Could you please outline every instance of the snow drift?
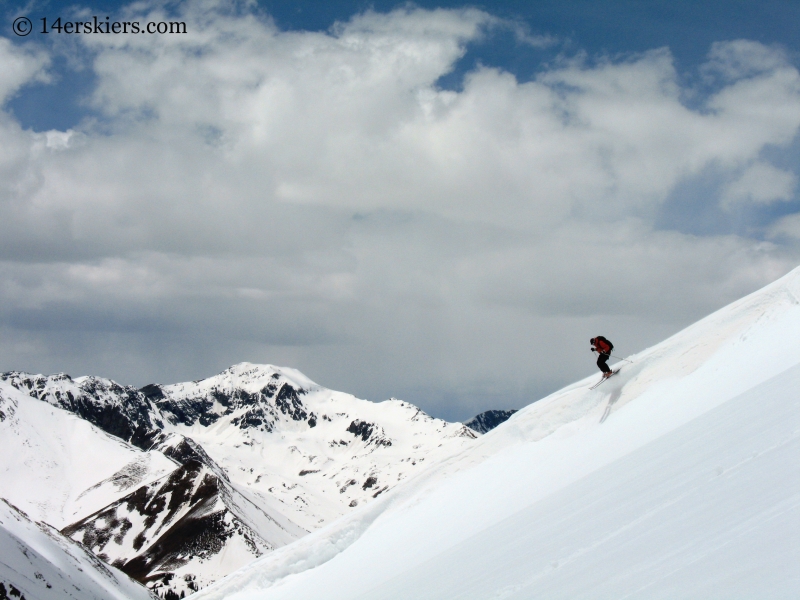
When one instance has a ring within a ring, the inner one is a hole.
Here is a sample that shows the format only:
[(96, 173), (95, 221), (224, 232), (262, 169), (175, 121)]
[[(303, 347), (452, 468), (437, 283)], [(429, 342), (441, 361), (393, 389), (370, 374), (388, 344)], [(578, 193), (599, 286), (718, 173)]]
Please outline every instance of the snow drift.
[(800, 268), (767, 287), (720, 310), (656, 346), (633, 356), (616, 376), (595, 390), (587, 389), (600, 375), (582, 380), (522, 410), (457, 455), (384, 495), (379, 501), (262, 558), (196, 595), (197, 600), (225, 599), (490, 598), (792, 598), (800, 596), (800, 393)]

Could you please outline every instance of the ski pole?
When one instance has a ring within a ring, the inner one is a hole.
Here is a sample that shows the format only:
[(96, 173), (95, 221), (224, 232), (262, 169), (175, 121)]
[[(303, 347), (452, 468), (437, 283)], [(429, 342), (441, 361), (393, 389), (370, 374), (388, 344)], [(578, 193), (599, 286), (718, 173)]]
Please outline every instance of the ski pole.
[[(612, 354), (609, 354), (610, 357), (627, 362), (633, 364), (633, 361), (632, 361), (628, 359), (622, 358)], [(598, 351), (594, 349), (592, 349), (592, 352), (596, 354), (598, 353)]]

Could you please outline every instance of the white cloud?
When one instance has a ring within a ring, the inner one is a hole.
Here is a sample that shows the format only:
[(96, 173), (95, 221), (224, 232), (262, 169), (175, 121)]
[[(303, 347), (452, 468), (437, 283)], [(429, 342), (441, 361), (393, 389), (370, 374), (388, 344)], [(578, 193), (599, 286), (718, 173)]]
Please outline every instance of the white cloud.
[[(492, 394), (517, 404), (592, 368), (585, 341), (601, 330), (630, 352), (787, 271), (799, 256), (792, 243), (764, 243), (731, 235), (701, 237), (655, 230), (655, 216), (676, 186), (712, 167), (738, 181), (727, 188), (732, 198), (764, 203), (788, 197), (795, 177), (759, 161), (764, 148), (790, 144), (800, 125), (800, 75), (781, 52), (752, 42), (714, 45), (709, 62), (726, 80), (699, 110), (684, 105), (685, 91), (667, 48), (604, 63), (565, 60), (527, 83), (493, 67), (470, 72), (460, 92), (438, 89), (436, 83), (497, 20), (481, 11), (403, 9), (388, 14), (364, 13), (325, 32), (285, 32), (257, 16), (206, 2), (180, 5), (190, 33), (185, 36), (85, 36), (77, 42), (91, 45), (97, 84), (91, 100), (100, 118), (67, 132), (24, 132), (7, 114), (0, 124), (0, 259), (0, 319), (6, 368), (94, 372), (138, 383), (200, 377), (240, 359), (291, 364), (325, 384), (376, 398), (408, 394), (445, 414), (444, 403), (458, 397), (470, 408)], [(161, 20), (159, 11), (137, 3), (139, 20)], [(41, 63), (29, 63), (24, 73), (35, 74)], [(78, 336), (80, 347), (63, 350)]]
[(756, 162), (745, 170), (740, 177), (726, 186), (723, 191), (721, 203), (724, 208), (730, 208), (738, 204), (749, 202), (760, 204), (768, 204), (780, 201), (792, 201), (797, 184), (797, 176), (793, 173), (779, 169), (769, 164), (762, 162)]
[(730, 81), (771, 72), (785, 68), (788, 63), (787, 55), (781, 48), (775, 47), (771, 48), (757, 42), (748, 40), (734, 40), (736, 41), (719, 42), (713, 43), (708, 56), (708, 60), (702, 71), (708, 75), (718, 74)]
[[(485, 198), (499, 194), (508, 200), (488, 218), (505, 226), (542, 228), (576, 213), (613, 215), (652, 210), (679, 181), (717, 163), (732, 169), (754, 159), (765, 145), (789, 143), (800, 122), (799, 73), (777, 54), (771, 54), (774, 68), (724, 87), (707, 102), (711, 110), (702, 114), (681, 103), (681, 88), (668, 50), (658, 50), (620, 62), (588, 66), (577, 62), (553, 69), (532, 82), (519, 84), (510, 74), (484, 68), (470, 74), (461, 93), (437, 90), (433, 85), (463, 53), (465, 42), (478, 36), (491, 18), (479, 12), (401, 10), (388, 15), (366, 14), (336, 28), (333, 34), (280, 31), (250, 18), (220, 17), (211, 21), (189, 11), (191, 37), (135, 38), (127, 45), (115, 38), (112, 47), (102, 47), (95, 66), (101, 77), (94, 103), (144, 143), (187, 145), (184, 155), (201, 152), (217, 171), (231, 173), (241, 166), (239, 193), (264, 195), (278, 200), (365, 210), (388, 208), (432, 210), (455, 217), (486, 219)], [(757, 44), (753, 50), (762, 64), (769, 50)], [(738, 57), (753, 48), (735, 42)], [(727, 46), (716, 45), (717, 55)]]
[(48, 57), (44, 53), (26, 49), (14, 45), (7, 39), (0, 36), (0, 63), (3, 67), (0, 71), (0, 108), (25, 84), (34, 81), (45, 82), (49, 79), (45, 70), (49, 63)]
[(774, 223), (767, 231), (767, 238), (774, 240), (779, 240), (787, 238), (795, 240), (800, 240), (800, 213), (794, 213), (781, 218)]

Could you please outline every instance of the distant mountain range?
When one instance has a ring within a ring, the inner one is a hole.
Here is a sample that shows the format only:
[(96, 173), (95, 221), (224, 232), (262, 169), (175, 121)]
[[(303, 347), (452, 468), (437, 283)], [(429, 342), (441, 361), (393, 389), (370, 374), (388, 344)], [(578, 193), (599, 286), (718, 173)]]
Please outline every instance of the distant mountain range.
[(294, 369), (243, 363), (205, 380), (171, 385), (150, 385), (137, 389), (97, 377), (48, 376), (11, 372), (0, 375), (0, 448), (4, 457), (0, 481), (8, 500), (31, 515), (33, 520), (46, 522), (162, 596), (194, 592), (264, 554), (293, 541), (370, 502), (398, 484), (470, 446), (478, 436), (509, 417), (512, 411), (487, 411), (470, 422), (474, 428), (433, 418), (411, 404), (393, 399), (378, 404), (321, 387)]

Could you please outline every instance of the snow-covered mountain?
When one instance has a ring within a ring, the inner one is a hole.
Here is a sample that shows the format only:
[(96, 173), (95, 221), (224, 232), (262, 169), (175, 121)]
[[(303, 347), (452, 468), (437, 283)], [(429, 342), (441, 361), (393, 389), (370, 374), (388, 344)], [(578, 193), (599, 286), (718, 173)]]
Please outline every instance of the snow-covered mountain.
[(376, 498), (411, 475), (473, 443), (476, 434), (459, 423), (449, 423), (429, 416), (413, 405), (395, 399), (374, 403), (321, 387), (293, 369), (242, 363), (203, 381), (157, 387), (163, 397), (157, 400), (165, 415), (165, 430), (181, 434), (198, 442), (240, 488), (248, 490), (266, 506), (276, 508), (305, 529), (312, 530)]
[(104, 560), (121, 568), (127, 573), (155, 590), (170, 589), (176, 592), (195, 591), (263, 554), (299, 538), (307, 532), (278, 514), (268, 514), (199, 461), (189, 461), (164, 478), (143, 487), (103, 509), (65, 528), (62, 533), (81, 542)]
[[(213, 460), (206, 462), (212, 469), (219, 465), (233, 483), (250, 490), (268, 506), (277, 509), (303, 528), (310, 531), (381, 494), (424, 466), (460, 450), (476, 433), (459, 423), (450, 423), (430, 417), (415, 406), (395, 399), (375, 403), (323, 388), (294, 369), (242, 363), (206, 380), (161, 386), (153, 384), (139, 390), (97, 377), (72, 378), (63, 374), (47, 376), (11, 372), (0, 375), (0, 379), (31, 396), (77, 414), (106, 431), (144, 449), (157, 449), (183, 463), (183, 453), (195, 447)], [(189, 440), (179, 448), (175, 447), (175, 434)], [(193, 454), (192, 459), (205, 460)]]
[(527, 407), (464, 450), (343, 519), (263, 557), (194, 596), (198, 600), (355, 599), (554, 598), (800, 598), (800, 393), (800, 268), (771, 285), (724, 308), (622, 364), (620, 373), (592, 391), (597, 373)]
[(75, 414), (110, 434), (143, 449), (150, 448), (163, 427), (158, 408), (145, 395), (135, 388), (120, 385), (110, 380), (98, 377), (81, 377), (74, 380), (64, 373), (48, 376), (27, 374), (18, 372), (0, 373), (0, 381), (5, 381), (28, 395)]
[(158, 452), (145, 452), (106, 433), (82, 419), (61, 409), (33, 399), (6, 383), (0, 380), (0, 495), (38, 521), (44, 521), (58, 529), (119, 499), (141, 485), (157, 480), (176, 468), (176, 464)]
[[(397, 400), (374, 403), (320, 387), (296, 370), (243, 363), (205, 380), (172, 385), (150, 385), (139, 390), (97, 377), (72, 378), (63, 374), (46, 376), (12, 372), (0, 375), (0, 392), (31, 409), (54, 415), (76, 414), (69, 419), (97, 432), (89, 423), (115, 436), (102, 436), (136, 454), (141, 461), (160, 457), (161, 471), (134, 468), (129, 462), (86, 485), (123, 481), (122, 471), (141, 473), (140, 478), (103, 502), (83, 503), (58, 522), (63, 531), (153, 589), (189, 592), (212, 582), (253, 559), (373, 501), (405, 479), (475, 443), (476, 433), (463, 425), (432, 418), (413, 405)], [(78, 453), (47, 459), (52, 468), (98, 472), (87, 468)], [(10, 482), (22, 476), (22, 466), (11, 451), (5, 460)], [(27, 508), (43, 500), (21, 491), (13, 499)], [(82, 454), (93, 465), (92, 441)], [(10, 445), (25, 445), (26, 433), (20, 433)], [(36, 516), (46, 520), (50, 510), (42, 510)], [(69, 475), (63, 475), (62, 485), (71, 486)], [(43, 436), (56, 425), (43, 424)], [(17, 427), (26, 427), (27, 419), (18, 420)]]
[(145, 588), (118, 570), (105, 564), (84, 548), (61, 534), (54, 528), (48, 525), (31, 521), (27, 515), (0, 498), (0, 598), (11, 600), (155, 600), (153, 595)]

